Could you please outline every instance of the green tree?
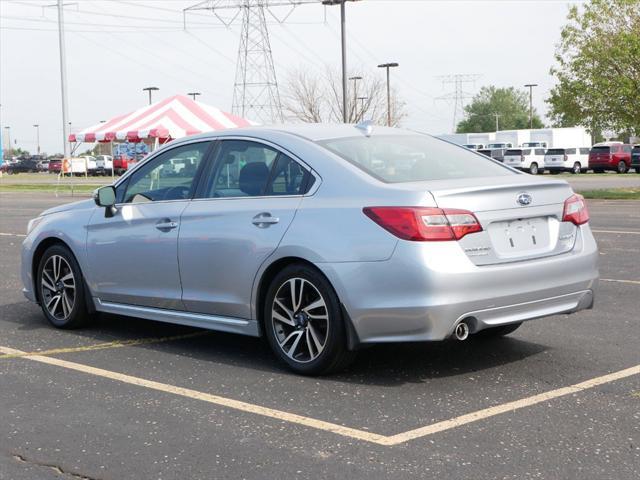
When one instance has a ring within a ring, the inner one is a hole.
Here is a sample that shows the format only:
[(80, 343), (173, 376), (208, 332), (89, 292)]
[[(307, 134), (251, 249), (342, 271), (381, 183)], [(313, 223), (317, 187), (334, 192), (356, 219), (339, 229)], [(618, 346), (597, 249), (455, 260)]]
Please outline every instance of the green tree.
[[(484, 132), (491, 132), (496, 130), (496, 115), (498, 115), (499, 130), (522, 129), (529, 128), (529, 96), (528, 92), (517, 90), (513, 87), (505, 88), (498, 88), (494, 86), (482, 87), (480, 91), (473, 99), (472, 103), (465, 107), (467, 118), (457, 124), (457, 133)], [(533, 117), (533, 128), (542, 128), (543, 124), (534, 108)]]
[(570, 7), (567, 25), (563, 28), (555, 56), (556, 64), (550, 71), (558, 80), (547, 101), (550, 109), (549, 116), (555, 126), (568, 126), (583, 125), (596, 135), (603, 130), (622, 131), (640, 133), (640, 0), (592, 0), (581, 7), (575, 6)]

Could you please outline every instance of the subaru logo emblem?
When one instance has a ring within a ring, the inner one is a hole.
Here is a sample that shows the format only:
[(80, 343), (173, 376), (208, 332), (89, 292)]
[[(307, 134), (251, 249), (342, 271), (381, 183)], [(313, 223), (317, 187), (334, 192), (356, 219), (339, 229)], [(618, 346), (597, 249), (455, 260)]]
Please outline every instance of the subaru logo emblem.
[(517, 202), (522, 206), (527, 206), (531, 204), (533, 199), (531, 195), (525, 192), (521, 193), (517, 196)]

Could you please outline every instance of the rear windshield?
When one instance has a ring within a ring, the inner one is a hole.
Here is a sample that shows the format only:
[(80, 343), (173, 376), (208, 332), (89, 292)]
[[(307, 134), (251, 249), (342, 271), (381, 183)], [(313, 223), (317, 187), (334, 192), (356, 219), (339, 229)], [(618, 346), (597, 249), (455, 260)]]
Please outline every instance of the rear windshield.
[(510, 149), (505, 152), (505, 155), (520, 155), (524, 152), (520, 149)]
[(565, 149), (561, 148), (551, 148), (553, 149), (548, 149), (546, 152), (547, 155), (564, 155), (565, 153)]
[(593, 147), (591, 150), (592, 153), (610, 153), (610, 147), (608, 146), (596, 146), (598, 147)]
[(634, 146), (632, 151), (634, 152), (632, 153), (640, 153), (640, 146)]
[(425, 135), (417, 135), (361, 136), (323, 140), (318, 143), (377, 179), (390, 183), (496, 176), (516, 174), (506, 167), (468, 149)]

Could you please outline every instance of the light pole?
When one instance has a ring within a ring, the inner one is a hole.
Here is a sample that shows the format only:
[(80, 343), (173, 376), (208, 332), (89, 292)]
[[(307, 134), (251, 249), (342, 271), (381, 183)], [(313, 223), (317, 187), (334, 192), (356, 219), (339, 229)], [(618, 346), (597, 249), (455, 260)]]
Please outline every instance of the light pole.
[(157, 87), (146, 87), (141, 90), (149, 92), (148, 93), (149, 105), (153, 104), (152, 103), (152, 93), (153, 91), (157, 91), (160, 89)]
[(66, 77), (66, 54), (65, 47), (64, 24), (64, 7), (63, 0), (57, 0), (58, 21), (59, 41), (60, 67), (61, 83), (62, 114), (63, 128), (63, 142), (64, 158), (70, 158), (70, 144), (68, 141), (67, 118), (68, 120), (68, 101)]
[(358, 0), (322, 0), (322, 5), (340, 5), (341, 15), (341, 39), (342, 61), (342, 87), (343, 93), (342, 97), (343, 122), (347, 124), (347, 75), (346, 73), (347, 69), (346, 50), (346, 10), (345, 5), (347, 1), (360, 1)]
[(40, 148), (39, 129), (39, 124), (35, 124), (32, 126), (36, 128), (37, 144), (37, 154), (40, 155)]
[(494, 113), (496, 124), (496, 132), (500, 131), (499, 130), (499, 118), (501, 115), (497, 113)]
[(394, 68), (399, 66), (399, 64), (395, 62), (387, 63), (378, 65), (379, 68), (386, 68), (386, 75), (387, 97), (387, 125), (391, 127), (391, 104), (390, 81), (390, 68)]
[[(354, 107), (353, 105), (354, 113), (357, 111), (357, 84), (358, 80), (362, 80), (364, 78), (361, 76), (353, 76), (348, 79), (354, 82)], [(357, 114), (356, 116), (356, 121), (357, 119)]]
[(192, 96), (192, 98), (195, 102), (196, 99), (196, 96), (200, 96), (202, 94), (199, 92), (191, 92), (186, 95)]
[(9, 150), (8, 149), (9, 153), (8, 154), (10, 158), (13, 152), (13, 148), (11, 142), (11, 133), (10, 126), (6, 126), (4, 127), (7, 131), (8, 140)]
[(532, 93), (533, 87), (537, 87), (539, 85), (537, 84), (526, 84), (525, 87), (528, 87), (530, 91), (530, 107), (529, 111), (530, 129), (533, 129), (533, 114), (532, 97)]
[(365, 96), (357, 97), (357, 99), (361, 101), (360, 117), (359, 120), (360, 122), (361, 120), (362, 122), (365, 111), (365, 101), (369, 98)]

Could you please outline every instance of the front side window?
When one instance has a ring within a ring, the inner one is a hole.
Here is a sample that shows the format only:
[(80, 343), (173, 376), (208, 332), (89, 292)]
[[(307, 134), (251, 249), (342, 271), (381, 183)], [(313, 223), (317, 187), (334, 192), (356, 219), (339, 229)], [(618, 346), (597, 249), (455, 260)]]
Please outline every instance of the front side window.
[(574, 148), (569, 148), (568, 150), (567, 148), (565, 153), (568, 155), (572, 155), (576, 154), (576, 149)]
[(338, 138), (319, 141), (321, 145), (379, 180), (390, 183), (498, 176), (518, 175), (507, 167), (472, 151), (426, 135), (399, 135), (361, 136)]
[(123, 203), (135, 203), (174, 200), (181, 200), (191, 198), (195, 187), (195, 181), (199, 167), (209, 147), (210, 142), (201, 142), (173, 148), (161, 154), (142, 167), (132, 175), (128, 182), (122, 199)]

